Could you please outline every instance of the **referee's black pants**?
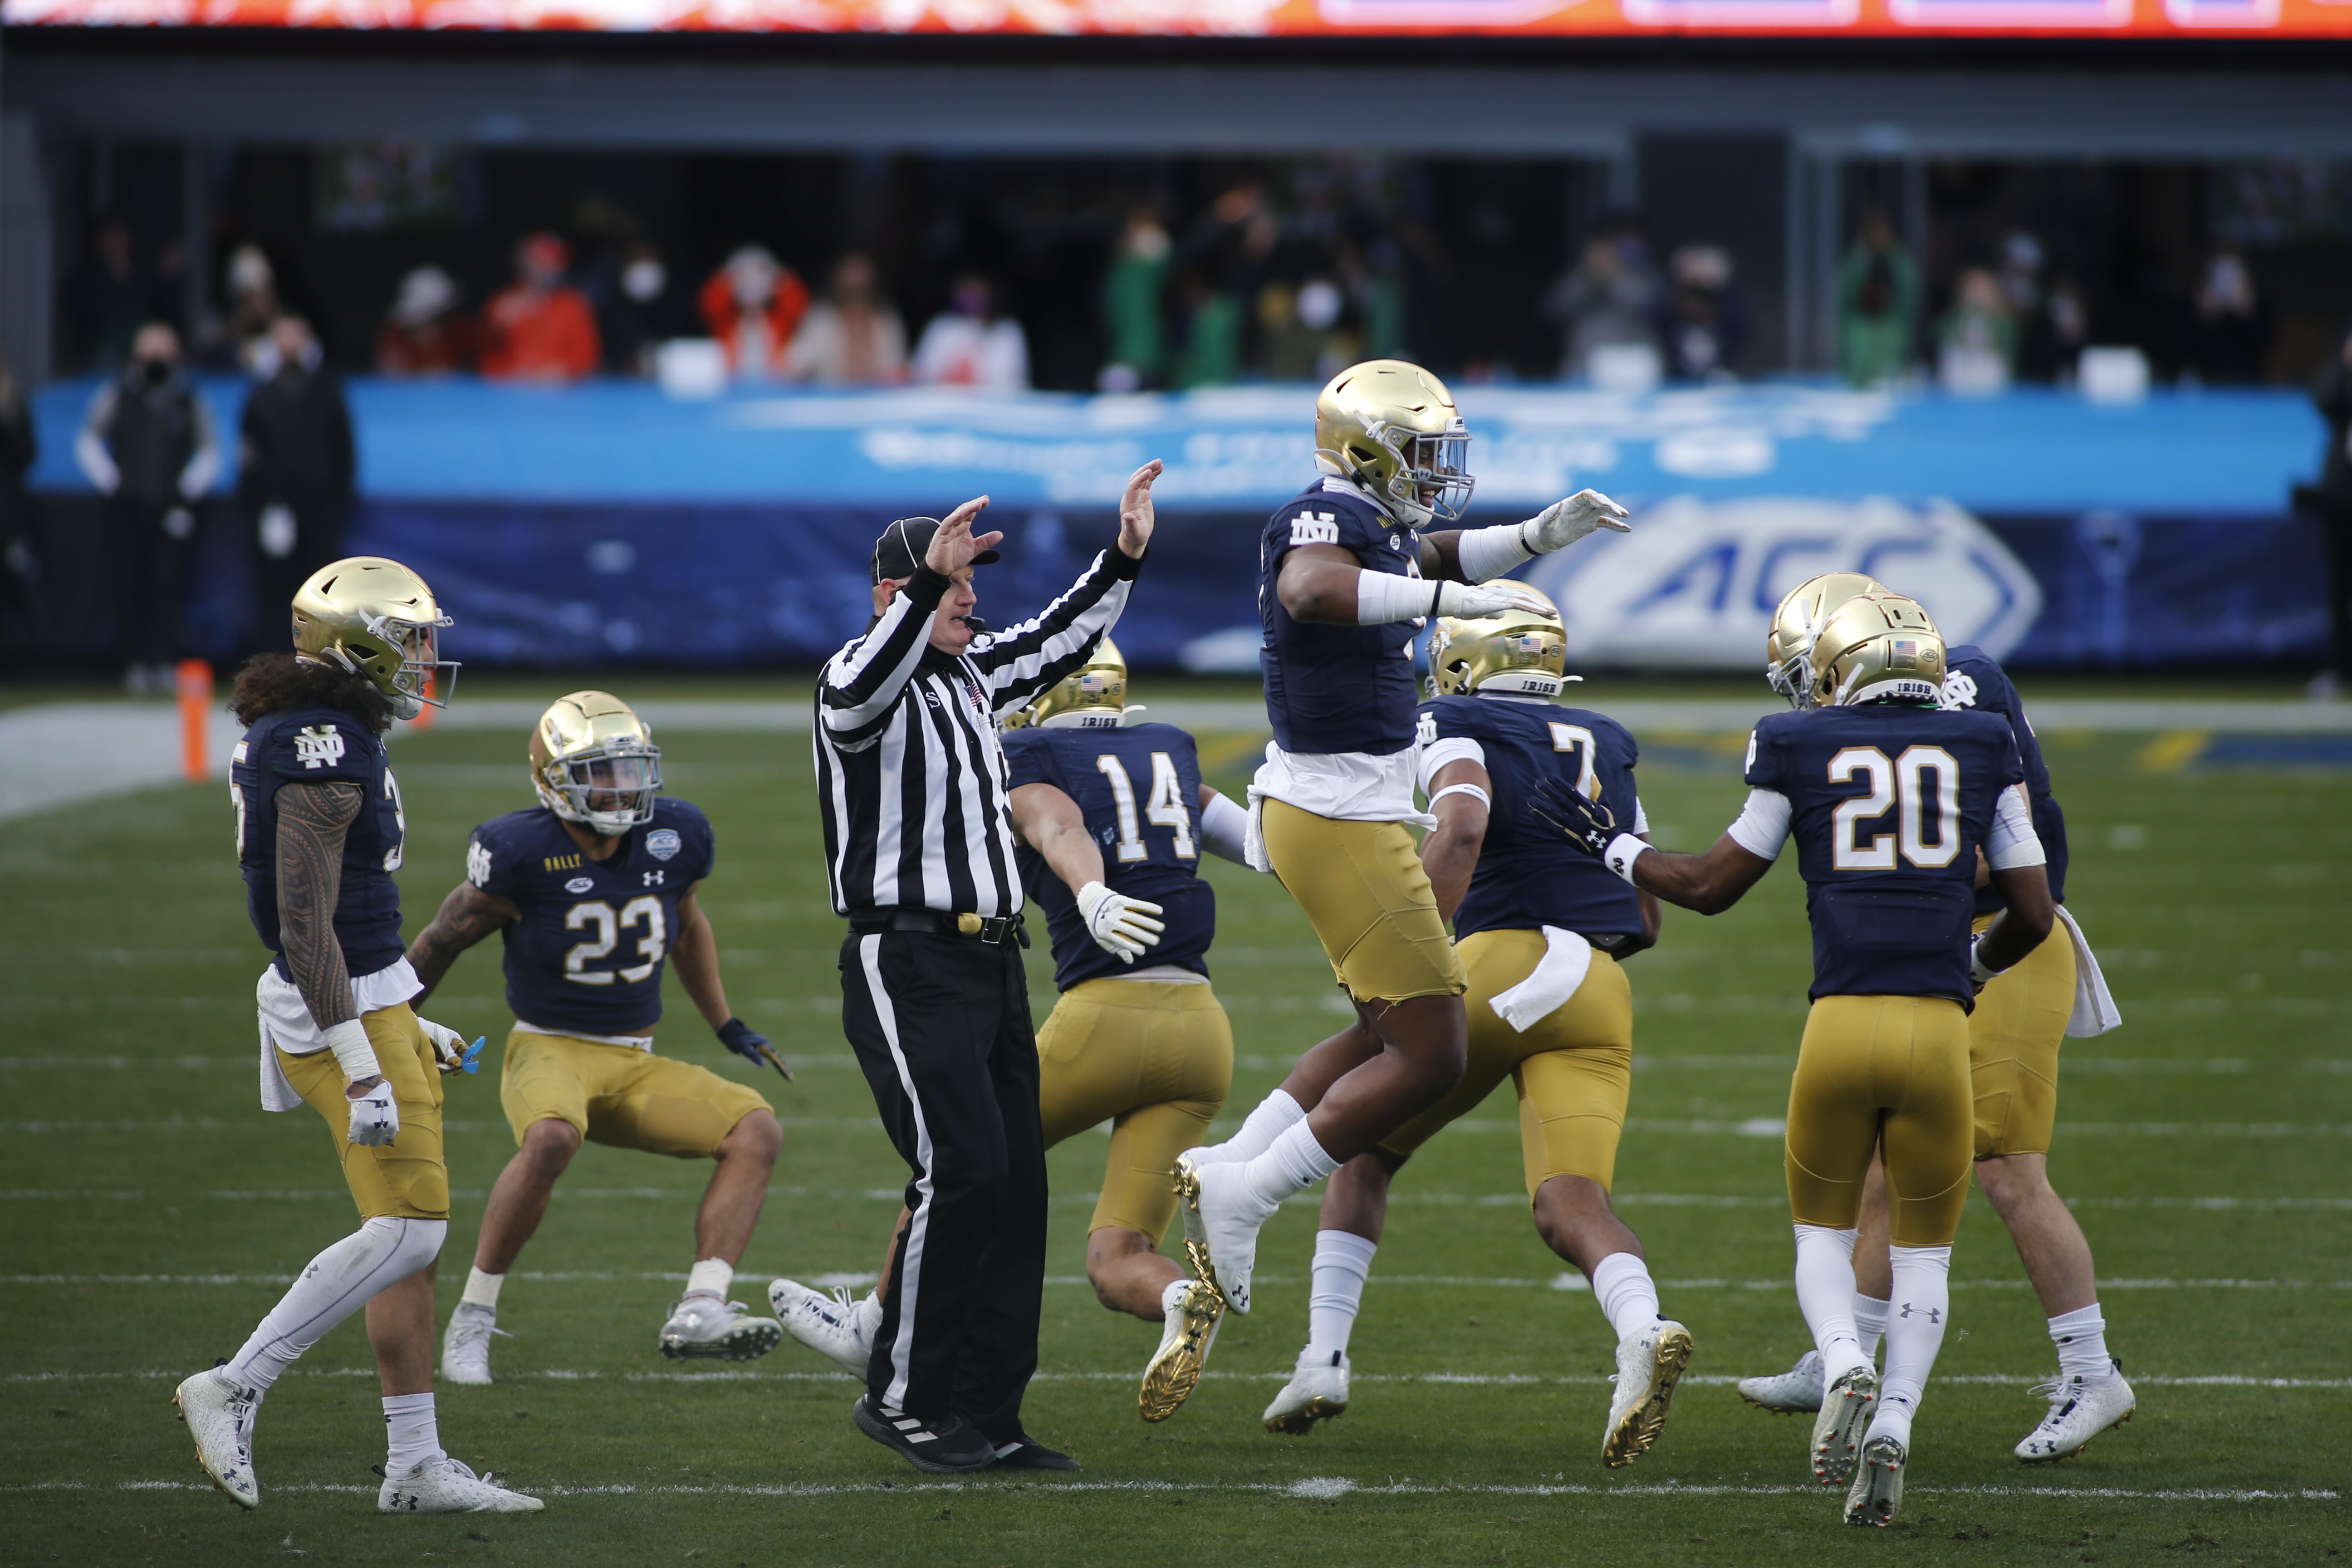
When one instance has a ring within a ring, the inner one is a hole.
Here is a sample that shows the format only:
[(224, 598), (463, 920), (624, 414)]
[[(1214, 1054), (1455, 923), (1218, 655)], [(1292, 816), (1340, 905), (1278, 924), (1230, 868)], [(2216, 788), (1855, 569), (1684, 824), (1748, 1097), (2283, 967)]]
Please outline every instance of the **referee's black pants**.
[(1038, 1060), (1020, 950), (958, 935), (887, 931), (849, 936), (842, 950), (845, 1029), (874, 1095), (883, 1127), (913, 1172), (904, 1197), (912, 1217), (898, 1241), (866, 1377), (872, 1405), (931, 1419), (960, 1415), (998, 1445), (1022, 1437), (1021, 1404), (1035, 1368), (1046, 1238), (1046, 1172), (1039, 1106)]

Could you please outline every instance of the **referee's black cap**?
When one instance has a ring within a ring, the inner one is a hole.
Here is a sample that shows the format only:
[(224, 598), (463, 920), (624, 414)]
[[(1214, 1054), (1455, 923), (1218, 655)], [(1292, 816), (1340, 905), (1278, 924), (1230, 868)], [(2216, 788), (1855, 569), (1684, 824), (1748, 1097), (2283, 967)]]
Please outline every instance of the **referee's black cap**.
[[(873, 556), (873, 582), (910, 578), (927, 552), (930, 541), (942, 525), (941, 521), (926, 516), (895, 520), (877, 540)], [(992, 564), (1002, 558), (999, 550), (985, 549), (971, 558), (971, 565)]]

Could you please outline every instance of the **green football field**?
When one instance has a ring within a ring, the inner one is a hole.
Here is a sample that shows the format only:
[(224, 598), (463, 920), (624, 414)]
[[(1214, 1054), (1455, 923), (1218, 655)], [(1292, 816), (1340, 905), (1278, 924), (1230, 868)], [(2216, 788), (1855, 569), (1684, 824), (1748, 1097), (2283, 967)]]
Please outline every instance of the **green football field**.
[[(1082, 1279), (1083, 1236), (1108, 1140), (1087, 1132), (1052, 1153), (1054, 1243), (1031, 1429), (1086, 1463), (1070, 1481), (921, 1479), (850, 1427), (854, 1383), (791, 1342), (756, 1364), (664, 1363), (653, 1339), (690, 1260), (690, 1215), (706, 1167), (589, 1146), (504, 1292), (494, 1387), (441, 1389), (441, 1435), (453, 1454), (550, 1499), (535, 1518), (384, 1519), (373, 1510), (383, 1429), (361, 1326), (341, 1326), (273, 1391), (257, 1426), (262, 1508), (243, 1514), (205, 1484), (168, 1400), (177, 1379), (233, 1352), (294, 1270), (354, 1224), (326, 1131), (308, 1110), (270, 1117), (257, 1105), (252, 983), (263, 962), (246, 921), (223, 785), (159, 789), (3, 823), (0, 1204), (5, 1236), (0, 1563), (2310, 1563), (2352, 1552), (2352, 771), (2234, 763), (2176, 738), (2051, 732), (2043, 737), (2074, 832), (2070, 901), (2103, 957), (2126, 1026), (2067, 1047), (2053, 1173), (2097, 1249), (2110, 1338), (2139, 1391), (2137, 1418), (2059, 1468), (2024, 1468), (2009, 1453), (2043, 1408), (2029, 1389), (2054, 1366), (2040, 1313), (1999, 1223), (1972, 1201), (1954, 1263), (1954, 1324), (1921, 1416), (1903, 1520), (1889, 1532), (1851, 1531), (1806, 1469), (1803, 1424), (1743, 1406), (1730, 1380), (1786, 1366), (1809, 1342), (1794, 1307), (1778, 1128), (1803, 1013), (1810, 950), (1793, 866), (1713, 921), (1669, 910), (1662, 948), (1634, 962), (1638, 1066), (1616, 1194), (1698, 1352), (1659, 1446), (1628, 1471), (1598, 1461), (1613, 1340), (1586, 1289), (1532, 1233), (1507, 1093), (1432, 1144), (1402, 1176), (1356, 1337), (1353, 1407), (1304, 1440), (1268, 1436), (1257, 1421), (1304, 1339), (1313, 1200), (1288, 1206), (1264, 1237), (1255, 1313), (1228, 1321), (1200, 1393), (1163, 1427), (1137, 1420), (1134, 1385), (1155, 1331), (1101, 1310)], [(709, 811), (720, 861), (705, 891), (736, 1008), (798, 1065), (797, 1084), (751, 1074), (713, 1041), (674, 984), (664, 1050), (761, 1084), (788, 1140), (738, 1291), (756, 1305), (770, 1276), (870, 1278), (906, 1179), (838, 1031), (837, 922), (826, 906), (803, 735), (665, 732), (669, 787)], [(1212, 963), (1240, 1053), (1226, 1128), (1341, 1016), (1309, 928), (1274, 881), (1211, 863), (1223, 917)], [(394, 742), (408, 816), (409, 931), (460, 877), (467, 827), (529, 801), (520, 734), (444, 731)], [(457, 1210), (439, 1279), (445, 1319), (462, 1282), (484, 1194), (512, 1147), (494, 1081), (505, 1014), (493, 948), (464, 960), (429, 1014), (493, 1045), (482, 1077), (452, 1082), (446, 1111)], [(1738, 737), (1643, 734), (1643, 793), (1662, 843), (1701, 847), (1738, 809)], [(1259, 735), (1203, 735), (1212, 780), (1238, 794)], [(1029, 959), (1042, 1018), (1051, 963)]]

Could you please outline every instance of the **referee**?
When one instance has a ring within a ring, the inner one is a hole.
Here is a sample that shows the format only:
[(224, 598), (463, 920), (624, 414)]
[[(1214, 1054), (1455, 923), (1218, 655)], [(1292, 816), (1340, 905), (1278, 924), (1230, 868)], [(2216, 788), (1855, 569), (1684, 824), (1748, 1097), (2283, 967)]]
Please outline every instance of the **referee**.
[(824, 665), (815, 692), (814, 752), (833, 903), (851, 927), (841, 952), (845, 1030), (871, 1087), (884, 1128), (912, 1171), (904, 1199), (912, 1216), (896, 1243), (864, 1394), (852, 1413), (858, 1429), (926, 1472), (951, 1473), (986, 1468), (1076, 1469), (1076, 1462), (1030, 1439), (1021, 1425), (1021, 1403), (1036, 1364), (1046, 1225), (1046, 1176), (1038, 1102), (1038, 1062), (1021, 953), (1023, 899), (995, 720), (1078, 669), (1123, 610), (1152, 532), (1154, 459), (1128, 481), (1116, 549), (1100, 553), (1076, 584), (1035, 619), (993, 634), (974, 616), (973, 568), (996, 561), (1001, 532), (971, 532), (986, 497), (965, 502), (941, 522), (915, 518), (893, 522), (874, 547), (873, 625)]

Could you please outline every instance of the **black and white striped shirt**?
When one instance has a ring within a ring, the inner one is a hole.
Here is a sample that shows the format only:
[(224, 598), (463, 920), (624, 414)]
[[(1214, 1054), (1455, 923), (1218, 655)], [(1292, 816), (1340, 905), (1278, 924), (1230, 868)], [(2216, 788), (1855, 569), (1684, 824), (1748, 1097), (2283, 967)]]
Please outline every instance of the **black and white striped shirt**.
[(814, 753), (835, 912), (912, 907), (991, 917), (1018, 912), (1024, 900), (1007, 804), (1007, 767), (997, 737), (995, 720), (1076, 671), (1120, 616), (1141, 562), (1113, 548), (1099, 554), (1078, 582), (1033, 621), (974, 637), (966, 653), (953, 658), (929, 647), (930, 621), (950, 581), (922, 564), (866, 635), (847, 645), (823, 667), (815, 693)]

